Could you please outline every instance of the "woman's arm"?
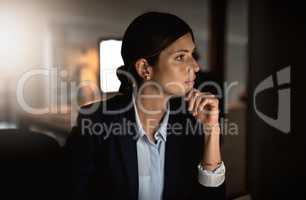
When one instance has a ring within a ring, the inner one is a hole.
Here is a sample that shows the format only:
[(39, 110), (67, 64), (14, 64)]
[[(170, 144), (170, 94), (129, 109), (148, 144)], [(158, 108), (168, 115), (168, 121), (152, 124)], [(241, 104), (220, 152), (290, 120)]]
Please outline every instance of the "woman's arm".
[(198, 90), (194, 89), (189, 92), (186, 98), (188, 102), (188, 110), (192, 113), (194, 117), (202, 123), (205, 144), (204, 145), (204, 152), (203, 157), (201, 163), (204, 169), (212, 171), (218, 167), (221, 163), (220, 140), (220, 136), (219, 115), (219, 102), (217, 98), (213, 95), (209, 93), (203, 93)]
[(196, 189), (195, 194), (200, 197), (211, 199), (225, 199), (225, 168), (221, 158), (220, 143), (220, 136), (219, 115), (219, 102), (217, 98), (213, 95), (209, 93), (203, 93), (198, 90), (194, 89), (187, 95), (186, 99), (188, 102), (188, 109), (192, 114), (201, 124), (204, 142), (203, 149), (203, 153), (201, 161), (198, 167), (198, 176), (199, 180), (195, 184), (194, 188)]
[(205, 138), (204, 141), (205, 141), (202, 162), (201, 160), (201, 164), (205, 170), (214, 171), (221, 164), (221, 160), (220, 141), (220, 128), (219, 124), (215, 124), (211, 125), (203, 125), (203, 130)]

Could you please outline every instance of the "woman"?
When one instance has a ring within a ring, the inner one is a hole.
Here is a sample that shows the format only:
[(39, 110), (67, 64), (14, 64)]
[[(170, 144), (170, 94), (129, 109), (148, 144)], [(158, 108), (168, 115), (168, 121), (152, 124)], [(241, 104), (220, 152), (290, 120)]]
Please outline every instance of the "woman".
[(196, 74), (199, 70), (199, 66), (195, 58), (195, 42), (192, 30), (182, 19), (167, 13), (150, 12), (139, 16), (128, 26), (123, 38), (121, 53), (124, 63), (116, 72), (121, 82), (120, 94), (103, 102), (99, 102), (83, 107), (80, 111), (77, 122), (66, 144), (66, 149), (70, 166), (72, 191), (74, 197), (80, 199), (131, 199), (150, 200), (173, 199), (224, 199), (224, 186), (225, 168), (220, 156), (219, 138), (220, 130), (218, 122), (218, 99), (213, 95), (201, 92), (193, 87)]

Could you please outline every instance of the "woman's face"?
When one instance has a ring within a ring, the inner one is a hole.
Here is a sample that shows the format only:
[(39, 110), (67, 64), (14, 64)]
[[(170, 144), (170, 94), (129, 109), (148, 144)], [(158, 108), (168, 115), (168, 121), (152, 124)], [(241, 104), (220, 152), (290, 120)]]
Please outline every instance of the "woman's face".
[(164, 93), (167, 95), (184, 96), (187, 92), (193, 88), (194, 82), (196, 75), (195, 73), (199, 71), (199, 66), (197, 62), (194, 57), (195, 45), (189, 32), (175, 41), (169, 46), (160, 53), (159, 59), (157, 65), (153, 69), (153, 75), (152, 80), (156, 82), (162, 88)]

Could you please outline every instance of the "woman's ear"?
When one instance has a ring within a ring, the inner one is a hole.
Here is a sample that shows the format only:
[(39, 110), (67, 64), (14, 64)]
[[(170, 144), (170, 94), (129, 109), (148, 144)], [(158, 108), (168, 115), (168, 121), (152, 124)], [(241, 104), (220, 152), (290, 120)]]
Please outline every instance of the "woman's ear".
[(141, 58), (136, 61), (135, 66), (137, 72), (139, 76), (143, 78), (143, 80), (151, 80), (153, 75), (153, 69), (151, 65), (150, 66), (146, 59)]

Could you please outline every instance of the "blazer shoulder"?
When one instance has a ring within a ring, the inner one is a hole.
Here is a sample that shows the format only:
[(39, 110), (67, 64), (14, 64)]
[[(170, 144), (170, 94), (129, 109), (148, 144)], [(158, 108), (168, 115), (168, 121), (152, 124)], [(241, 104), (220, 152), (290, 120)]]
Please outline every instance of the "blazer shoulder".
[(106, 114), (107, 111), (114, 111), (123, 108), (129, 104), (131, 102), (129, 96), (127, 95), (122, 94), (118, 94), (114, 96), (105, 100), (100, 100), (92, 102), (87, 103), (81, 106), (80, 110), (79, 111), (79, 115), (85, 116), (100, 115)]
[[(86, 138), (88, 139), (87, 141), (95, 141), (92, 139), (97, 137), (86, 137), (88, 136), (94, 136), (100, 134), (93, 134), (96, 130), (94, 129), (95, 125), (99, 124), (98, 128), (101, 127), (101, 123), (109, 123), (115, 121), (117, 115), (109, 111), (114, 111), (120, 109), (120, 106), (126, 104), (128, 101), (126, 96), (120, 94), (107, 99), (107, 100), (91, 102), (84, 105), (80, 108), (75, 124), (72, 128), (70, 132), (70, 138), (76, 138), (86, 143)], [(76, 139), (72, 140), (75, 141)]]

